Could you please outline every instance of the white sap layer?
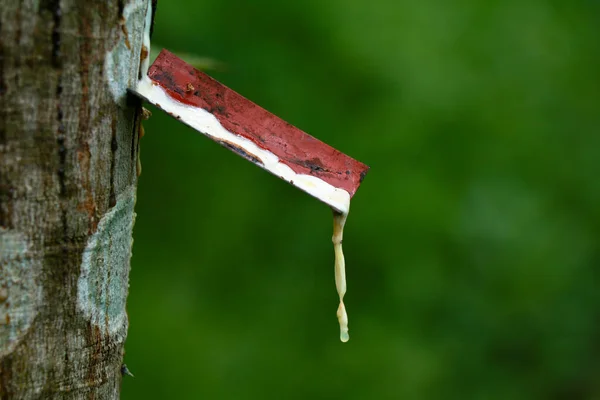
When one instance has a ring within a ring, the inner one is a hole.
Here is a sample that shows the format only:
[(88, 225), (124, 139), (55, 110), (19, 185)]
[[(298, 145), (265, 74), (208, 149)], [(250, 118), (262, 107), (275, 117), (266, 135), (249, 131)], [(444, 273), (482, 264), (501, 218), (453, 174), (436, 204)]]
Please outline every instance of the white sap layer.
[(138, 83), (136, 91), (150, 102), (176, 117), (189, 126), (216, 140), (228, 142), (242, 149), (250, 155), (260, 160), (264, 169), (281, 178), (327, 204), (342, 214), (348, 214), (350, 202), (350, 194), (343, 189), (337, 188), (321, 179), (310, 175), (296, 173), (287, 165), (281, 162), (277, 156), (269, 151), (259, 147), (249, 139), (239, 136), (225, 129), (214, 115), (201, 108), (184, 104), (172, 98), (158, 85), (154, 83), (145, 75)]

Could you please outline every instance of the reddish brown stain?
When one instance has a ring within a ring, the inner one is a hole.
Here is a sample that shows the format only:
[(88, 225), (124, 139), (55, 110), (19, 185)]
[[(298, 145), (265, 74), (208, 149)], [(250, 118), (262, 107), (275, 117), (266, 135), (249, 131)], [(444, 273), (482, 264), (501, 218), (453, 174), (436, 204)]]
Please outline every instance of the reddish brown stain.
[(144, 45), (142, 45), (142, 47), (140, 55), (140, 61), (144, 61), (148, 56), (148, 48)]
[(78, 210), (88, 213), (90, 225), (89, 232), (90, 234), (96, 231), (99, 220), (96, 218), (97, 210), (97, 206), (93, 194), (93, 189), (90, 177), (91, 172), (90, 168), (91, 162), (91, 154), (88, 143), (83, 139), (80, 143), (77, 153), (78, 161), (82, 175), (82, 185), (85, 192), (85, 200), (78, 205)]
[[(368, 166), (346, 155), (288, 123), (193, 67), (166, 50), (162, 51), (149, 70), (148, 75), (150, 79), (163, 88), (171, 97), (180, 102), (207, 110), (214, 115), (225, 129), (252, 141), (260, 147), (272, 152), (285, 164), (297, 173), (313, 175), (336, 187), (346, 190), (353, 196), (369, 168)], [(188, 90), (191, 84), (195, 91)]]
[(90, 349), (89, 354), (89, 366), (87, 378), (87, 381), (90, 386), (97, 384), (97, 378), (99, 374), (97, 370), (101, 368), (101, 364), (103, 357), (103, 350), (105, 337), (98, 326), (89, 324), (88, 345)]
[(127, 49), (131, 50), (131, 45), (128, 36), (128, 30), (125, 24), (125, 21), (123, 21), (121, 25), (121, 29), (124, 36), (125, 42)]

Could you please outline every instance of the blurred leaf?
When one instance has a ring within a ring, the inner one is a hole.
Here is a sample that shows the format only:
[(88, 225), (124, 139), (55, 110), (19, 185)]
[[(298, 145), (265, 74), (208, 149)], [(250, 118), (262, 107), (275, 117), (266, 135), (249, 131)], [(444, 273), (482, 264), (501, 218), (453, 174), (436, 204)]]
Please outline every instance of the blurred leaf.
[[(180, 52), (168, 50), (174, 54), (185, 61), (189, 64), (200, 70), (207, 71), (213, 70), (214, 71), (224, 71), (227, 69), (225, 63), (209, 57), (204, 57), (194, 54), (187, 52)], [(150, 58), (152, 64), (158, 55), (163, 48), (160, 44), (153, 42), (150, 53)]]

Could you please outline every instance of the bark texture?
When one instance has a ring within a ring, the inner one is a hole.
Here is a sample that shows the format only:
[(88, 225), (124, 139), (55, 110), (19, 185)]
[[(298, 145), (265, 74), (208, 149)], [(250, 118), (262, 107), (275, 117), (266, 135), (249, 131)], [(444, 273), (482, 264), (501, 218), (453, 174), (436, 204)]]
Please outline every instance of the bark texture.
[(118, 398), (127, 325), (125, 307), (131, 251), (135, 201), (139, 119), (139, 103), (127, 96), (126, 88), (134, 85), (138, 78), (147, 0), (112, 0), (100, 1), (78, 0), (0, 0), (0, 399), (43, 399)]

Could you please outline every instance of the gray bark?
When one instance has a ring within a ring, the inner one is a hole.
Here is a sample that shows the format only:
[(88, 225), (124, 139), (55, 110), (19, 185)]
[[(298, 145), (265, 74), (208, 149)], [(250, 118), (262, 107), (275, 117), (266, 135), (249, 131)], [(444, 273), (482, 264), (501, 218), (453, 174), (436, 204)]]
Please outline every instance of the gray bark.
[(0, 0), (0, 399), (76, 399), (85, 398), (110, 399), (119, 397), (124, 344), (128, 323), (125, 307), (128, 285), (137, 176), (138, 132), (140, 125), (140, 104), (126, 95), (126, 88), (134, 85), (138, 78), (147, 0), (112, 0), (100, 1), (78, 0)]

